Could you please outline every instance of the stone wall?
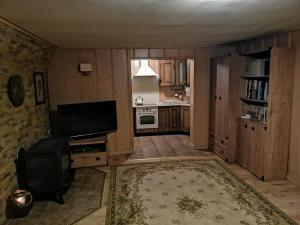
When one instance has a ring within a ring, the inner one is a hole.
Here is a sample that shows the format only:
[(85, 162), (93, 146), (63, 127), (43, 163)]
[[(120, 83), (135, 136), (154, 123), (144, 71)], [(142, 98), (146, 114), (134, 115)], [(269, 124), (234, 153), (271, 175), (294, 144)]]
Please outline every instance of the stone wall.
[[(0, 166), (0, 225), (5, 221), (5, 201), (8, 195), (17, 188), (16, 176), (14, 160), (16, 159), (18, 150), (22, 147), (27, 148), (37, 141), (41, 138), (47, 136), (47, 131), (49, 127), (48, 114), (48, 102), (36, 106), (33, 79), (33, 71), (46, 72), (47, 65), (55, 49), (44, 44), (40, 41), (32, 38), (0, 22), (0, 157), (1, 161)], [(26, 92), (25, 100), (23, 105), (19, 107), (14, 107), (9, 100), (7, 92), (7, 85), (9, 77), (13, 75), (19, 75), (22, 79)]]

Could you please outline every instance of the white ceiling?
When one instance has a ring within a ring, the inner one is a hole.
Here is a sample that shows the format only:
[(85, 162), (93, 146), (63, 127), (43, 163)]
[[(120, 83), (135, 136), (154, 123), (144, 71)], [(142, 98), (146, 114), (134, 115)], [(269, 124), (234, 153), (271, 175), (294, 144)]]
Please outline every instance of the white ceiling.
[(0, 15), (60, 47), (179, 47), (195, 47), (216, 45), (251, 38), (265, 34), (293, 29), (300, 27), (300, 0), (28, 0), (24, 1), (16, 0), (0, 0)]

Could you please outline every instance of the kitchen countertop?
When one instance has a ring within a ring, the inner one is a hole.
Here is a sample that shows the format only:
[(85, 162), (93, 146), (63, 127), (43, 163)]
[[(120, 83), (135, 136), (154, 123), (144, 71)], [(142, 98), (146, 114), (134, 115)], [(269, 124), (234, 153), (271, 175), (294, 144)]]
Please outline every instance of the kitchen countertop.
[(137, 105), (133, 104), (134, 109), (135, 108), (148, 107), (161, 107), (178, 106), (185, 106), (189, 107), (190, 106), (190, 102), (188, 101), (171, 101), (173, 102), (169, 101), (171, 102), (162, 102), (150, 104), (144, 103), (146, 104), (141, 105)]

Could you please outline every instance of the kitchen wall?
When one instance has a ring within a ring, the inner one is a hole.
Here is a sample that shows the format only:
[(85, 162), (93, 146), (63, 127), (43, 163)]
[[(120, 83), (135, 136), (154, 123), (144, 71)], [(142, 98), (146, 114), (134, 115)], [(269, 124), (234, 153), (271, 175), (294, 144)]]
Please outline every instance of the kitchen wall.
[(286, 146), (289, 148), (288, 179), (299, 185), (300, 185), (300, 128), (300, 104), (299, 100), (300, 96), (300, 30), (290, 32), (282, 33), (277, 35), (265, 36), (257, 39), (244, 42), (239, 45), (238, 50), (240, 52), (260, 50), (263, 47), (293, 47), (295, 55), (294, 72), (294, 76), (293, 103), (291, 124), (290, 139), (290, 146)]
[(133, 77), (132, 80), (132, 95), (133, 103), (135, 102), (135, 98), (139, 96), (142, 96), (144, 101), (144, 104), (151, 103), (158, 103), (159, 101), (159, 79), (160, 78), (152, 76), (154, 77)]
[[(5, 201), (9, 194), (17, 188), (16, 173), (14, 161), (20, 148), (28, 148), (40, 139), (47, 136), (47, 132), (49, 127), (48, 114), (48, 103), (36, 105), (33, 80), (33, 71), (46, 72), (47, 64), (53, 53), (54, 49), (45, 44), (10, 27), (0, 21), (0, 142), (0, 156), (1, 160), (0, 167), (0, 225), (4, 222), (6, 218), (4, 213), (5, 207)], [(9, 100), (7, 93), (7, 83), (10, 76), (19, 75), (23, 82), (25, 88), (26, 94), (25, 100), (23, 105), (18, 107), (14, 107)]]
[[(151, 76), (147, 77), (147, 76), (138, 77), (134, 76), (138, 70), (140, 66), (140, 60), (131, 60), (130, 62), (131, 66), (131, 70), (132, 94), (132, 101), (134, 104), (136, 97), (141, 96), (143, 97), (144, 103), (155, 103), (159, 102), (159, 76)], [(149, 66), (153, 69), (153, 71), (159, 74), (158, 65), (158, 61), (156, 60), (149, 60), (148, 62)]]

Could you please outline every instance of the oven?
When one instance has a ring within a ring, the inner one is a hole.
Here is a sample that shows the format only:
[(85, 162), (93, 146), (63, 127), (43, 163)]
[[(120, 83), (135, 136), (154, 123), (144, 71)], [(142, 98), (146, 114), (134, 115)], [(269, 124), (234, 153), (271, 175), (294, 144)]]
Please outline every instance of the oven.
[(153, 129), (158, 128), (158, 108), (156, 107), (137, 107), (136, 110), (136, 129)]

